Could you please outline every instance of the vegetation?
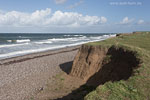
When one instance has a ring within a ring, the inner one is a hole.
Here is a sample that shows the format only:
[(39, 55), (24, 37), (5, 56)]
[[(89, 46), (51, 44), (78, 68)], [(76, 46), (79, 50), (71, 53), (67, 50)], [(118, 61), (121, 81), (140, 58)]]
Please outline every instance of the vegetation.
[[(87, 45), (91, 45), (105, 47), (110, 47), (112, 46), (124, 48), (124, 50), (129, 50), (137, 53), (135, 55), (138, 60), (139, 58), (141, 62), (138, 68), (134, 69), (134, 73), (128, 80), (124, 80), (112, 82), (111, 81), (107, 82), (104, 84), (97, 87), (96, 90), (93, 91), (86, 95), (84, 99), (87, 100), (149, 100), (150, 98), (150, 57), (150, 32), (138, 32), (138, 33), (122, 35), (102, 41), (98, 42), (94, 42), (86, 44)], [(109, 61), (109, 58), (111, 57), (106, 57), (105, 61)]]

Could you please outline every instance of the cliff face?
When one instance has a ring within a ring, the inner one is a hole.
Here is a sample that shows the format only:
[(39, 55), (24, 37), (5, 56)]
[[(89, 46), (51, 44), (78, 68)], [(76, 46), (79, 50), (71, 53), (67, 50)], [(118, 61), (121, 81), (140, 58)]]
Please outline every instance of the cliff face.
[(74, 76), (87, 80), (88, 83), (91, 83), (96, 85), (103, 84), (108, 81), (118, 81), (123, 79), (125, 80), (129, 78), (133, 73), (133, 69), (137, 67), (140, 61), (136, 57), (136, 52), (131, 51), (123, 49), (124, 48), (117, 48), (113, 46), (109, 48), (105, 48), (100, 46), (93, 46), (83, 45), (79, 50), (74, 60), (72, 68), (70, 75)]
[[(85, 80), (85, 84), (81, 86), (65, 97), (73, 96), (73, 99), (80, 100), (97, 100), (101, 99), (106, 100), (113, 100), (111, 99), (118, 100), (125, 100), (123, 99), (132, 100), (130, 99), (137, 100), (146, 100), (150, 98), (150, 94), (149, 96), (150, 90), (150, 77), (149, 79), (150, 73), (150, 66), (149, 68), (150, 62), (150, 32), (142, 32), (144, 33), (122, 35), (99, 42), (96, 42), (88, 43), (82, 46), (75, 57), (70, 75), (81, 78)], [(67, 99), (70, 100), (72, 99)]]
[(106, 48), (102, 48), (98, 46), (91, 46), (81, 45), (83, 46), (79, 49), (78, 53), (75, 58), (73, 64), (72, 69), (70, 75), (79, 77), (83, 79), (87, 79), (99, 70), (102, 63), (103, 59), (105, 56), (107, 52), (107, 49)]

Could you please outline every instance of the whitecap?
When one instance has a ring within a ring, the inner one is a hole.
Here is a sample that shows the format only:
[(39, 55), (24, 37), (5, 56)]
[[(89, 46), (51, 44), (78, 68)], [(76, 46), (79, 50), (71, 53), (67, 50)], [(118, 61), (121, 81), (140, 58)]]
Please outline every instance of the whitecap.
[(54, 42), (50, 41), (38, 41), (40, 42), (35, 42), (33, 43), (40, 44), (50, 44)]
[(26, 45), (30, 43), (24, 43), (22, 44), (12, 44), (0, 45), (0, 48), (8, 47), (12, 47), (17, 46)]
[(22, 40), (16, 40), (17, 43), (29, 42), (30, 42), (30, 39), (26, 39)]

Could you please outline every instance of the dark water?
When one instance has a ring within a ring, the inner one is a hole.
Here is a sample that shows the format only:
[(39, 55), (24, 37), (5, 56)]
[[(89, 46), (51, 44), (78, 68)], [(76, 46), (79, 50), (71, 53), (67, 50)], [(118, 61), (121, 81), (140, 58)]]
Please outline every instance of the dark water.
[(16, 33), (18, 34), (12, 33), (9, 34), (7, 33), (3, 34), (0, 34), (0, 59), (8, 58), (21, 55), (37, 52), (38, 52), (55, 49), (62, 48), (70, 46), (73, 46), (83, 44), (89, 42), (96, 41), (100, 41), (108, 38), (111, 37), (115, 36), (115, 34), (107, 34), (109, 33), (101, 34), (66, 34), (43, 34), (45, 33), (38, 34), (32, 33), (28, 34), (22, 33)]

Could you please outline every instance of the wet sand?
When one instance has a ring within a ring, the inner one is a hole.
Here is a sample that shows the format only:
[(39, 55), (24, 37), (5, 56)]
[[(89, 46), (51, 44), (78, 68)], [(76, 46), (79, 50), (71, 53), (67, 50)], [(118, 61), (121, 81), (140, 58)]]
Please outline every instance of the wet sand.
[(38, 53), (17, 57), (12, 58), (3, 60), (0, 61), (0, 100), (27, 100), (27, 98), (28, 98), (44, 88), (47, 83), (47, 79), (48, 80), (52, 77), (61, 72), (62, 70), (60, 67), (60, 65), (68, 62), (73, 61), (74, 58), (80, 46), (74, 46), (76, 47), (71, 47), (55, 50)]

